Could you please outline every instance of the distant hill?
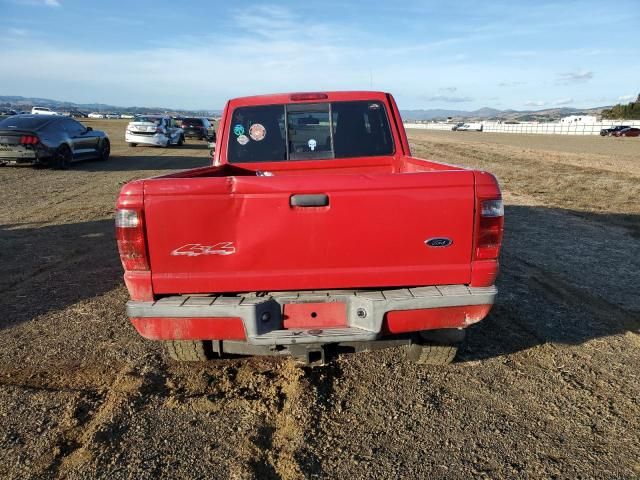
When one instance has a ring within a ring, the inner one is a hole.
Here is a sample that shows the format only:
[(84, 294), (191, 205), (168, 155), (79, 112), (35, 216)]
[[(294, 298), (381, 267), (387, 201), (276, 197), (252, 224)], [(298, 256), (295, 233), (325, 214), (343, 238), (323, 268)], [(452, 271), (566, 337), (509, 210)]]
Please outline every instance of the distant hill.
[[(612, 107), (601, 107), (586, 109), (579, 109), (564, 107), (539, 110), (500, 110), (487, 107), (472, 111), (440, 109), (426, 109), (404, 110), (400, 111), (405, 121), (419, 121), (446, 120), (449, 116), (456, 120), (478, 120), (499, 119), (505, 121), (530, 121), (535, 120), (544, 121), (555, 120), (568, 115), (585, 114), (600, 115), (603, 110)], [(221, 114), (221, 110), (185, 110), (160, 107), (119, 106), (97, 103), (80, 104), (76, 103), (36, 97), (8, 96), (0, 96), (0, 107), (11, 108), (18, 110), (30, 110), (33, 105), (42, 106), (51, 108), (55, 110), (68, 110), (72, 109), (87, 112), (95, 111), (102, 112), (158, 113), (163, 112), (175, 114), (216, 116)]]
[(555, 120), (570, 115), (600, 115), (609, 106), (584, 109), (578, 109), (566, 107), (560, 108), (553, 108), (538, 110), (499, 110), (487, 107), (472, 111), (438, 109), (402, 110), (401, 113), (403, 120), (425, 121), (440, 120), (446, 120), (449, 116), (456, 120), (482, 120), (497, 119), (505, 121), (532, 121), (534, 120), (545, 121)]
[(0, 96), (0, 107), (9, 108), (16, 110), (29, 110), (34, 106), (41, 106), (51, 108), (55, 110), (78, 110), (86, 112), (115, 112), (146, 113), (171, 113), (193, 115), (218, 115), (222, 112), (219, 110), (191, 110), (175, 109), (164, 107), (117, 106), (108, 104), (94, 103), (83, 104), (36, 97), (10, 96)]

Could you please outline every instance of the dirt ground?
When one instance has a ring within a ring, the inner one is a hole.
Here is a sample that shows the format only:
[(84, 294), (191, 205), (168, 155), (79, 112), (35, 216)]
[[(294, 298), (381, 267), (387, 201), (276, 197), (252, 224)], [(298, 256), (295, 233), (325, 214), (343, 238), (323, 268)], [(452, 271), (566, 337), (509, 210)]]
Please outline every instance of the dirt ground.
[(501, 179), (507, 201), (506, 232), (498, 303), (487, 319), (471, 328), (457, 362), (446, 368), (427, 368), (406, 363), (400, 349), (345, 356), (322, 368), (302, 368), (287, 360), (256, 358), (183, 365), (165, 359), (160, 345), (141, 339), (130, 325), (123, 310), (127, 296), (114, 240), (112, 214), (118, 189), (129, 180), (208, 164), (206, 144), (193, 141), (181, 148), (129, 148), (123, 143), (124, 121), (86, 122), (109, 131), (114, 148), (109, 162), (85, 162), (67, 171), (9, 167), (0, 169), (0, 291), (0, 478), (43, 478), (232, 478), (236, 479), (423, 478), (640, 478), (640, 201), (640, 139), (529, 136), (409, 131), (414, 155), (491, 170)]

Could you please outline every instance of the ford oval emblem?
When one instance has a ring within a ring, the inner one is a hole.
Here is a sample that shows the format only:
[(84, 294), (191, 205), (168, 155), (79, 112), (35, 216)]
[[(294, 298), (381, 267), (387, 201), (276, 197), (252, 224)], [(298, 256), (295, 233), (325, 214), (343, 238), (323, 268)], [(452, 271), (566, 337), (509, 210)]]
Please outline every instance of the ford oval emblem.
[(451, 245), (452, 245), (453, 241), (451, 239), (442, 237), (435, 237), (437, 238), (432, 238), (425, 241), (425, 245), (432, 247), (447, 247)]

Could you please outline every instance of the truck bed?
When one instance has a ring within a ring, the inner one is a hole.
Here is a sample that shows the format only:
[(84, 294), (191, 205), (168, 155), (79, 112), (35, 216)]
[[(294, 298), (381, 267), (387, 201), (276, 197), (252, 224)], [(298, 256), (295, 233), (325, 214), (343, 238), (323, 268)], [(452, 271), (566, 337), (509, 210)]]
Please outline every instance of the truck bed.
[[(470, 282), (475, 200), (473, 171), (405, 156), (341, 160), (276, 162), (207, 167), (144, 180), (144, 211), (154, 294), (182, 294), (293, 290), (305, 290), (459, 284)], [(429, 246), (425, 242), (434, 238), (448, 238), (452, 243), (445, 247)]]

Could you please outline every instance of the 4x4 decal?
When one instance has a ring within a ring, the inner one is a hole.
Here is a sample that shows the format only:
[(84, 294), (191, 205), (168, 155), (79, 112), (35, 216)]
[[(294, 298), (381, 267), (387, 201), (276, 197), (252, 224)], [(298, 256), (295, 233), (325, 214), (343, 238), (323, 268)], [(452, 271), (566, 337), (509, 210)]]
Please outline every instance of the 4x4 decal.
[(171, 256), (181, 256), (181, 255), (193, 257), (193, 256), (208, 255), (231, 255), (237, 251), (233, 242), (220, 242), (213, 245), (191, 244), (187, 244), (176, 249), (171, 252)]

